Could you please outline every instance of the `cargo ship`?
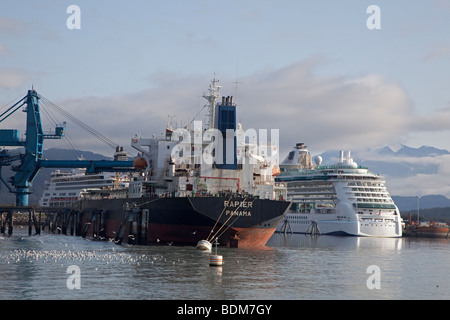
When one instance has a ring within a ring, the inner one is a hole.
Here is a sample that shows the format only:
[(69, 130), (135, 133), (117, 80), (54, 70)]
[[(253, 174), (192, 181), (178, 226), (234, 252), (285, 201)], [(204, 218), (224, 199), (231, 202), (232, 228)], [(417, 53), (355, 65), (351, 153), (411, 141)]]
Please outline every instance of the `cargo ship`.
[(87, 189), (82, 195), (79, 205), (80, 218), (84, 227), (83, 234), (110, 238), (118, 242), (124, 241), (153, 244), (178, 244), (193, 245), (202, 240), (213, 241), (217, 239), (220, 245), (235, 247), (248, 247), (263, 246), (273, 234), (291, 204), (286, 198), (286, 187), (281, 183), (275, 182), (278, 145), (276, 139), (264, 142), (262, 137), (255, 143), (255, 130), (244, 130), (236, 120), (236, 106), (231, 95), (221, 99), (219, 81), (213, 78), (208, 91), (203, 97), (207, 100), (205, 121), (192, 121), (188, 127), (175, 128), (169, 122), (164, 134), (147, 138), (136, 136), (131, 139), (131, 146), (139, 152), (133, 163), (137, 171), (130, 179), (126, 188)]

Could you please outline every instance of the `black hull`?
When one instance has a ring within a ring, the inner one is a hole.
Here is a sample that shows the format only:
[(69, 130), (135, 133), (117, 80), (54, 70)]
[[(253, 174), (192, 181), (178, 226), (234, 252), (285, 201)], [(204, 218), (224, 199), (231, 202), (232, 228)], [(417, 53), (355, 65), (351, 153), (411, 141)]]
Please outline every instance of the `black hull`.
[(254, 198), (236, 197), (146, 197), (133, 199), (83, 200), (80, 205), (81, 219), (86, 228), (85, 235), (100, 235), (122, 241), (136, 240), (140, 243), (156, 243), (161, 244), (170, 243), (195, 245), (199, 240), (219, 238), (220, 245), (247, 247), (264, 245), (273, 233), (289, 207), (290, 202)]

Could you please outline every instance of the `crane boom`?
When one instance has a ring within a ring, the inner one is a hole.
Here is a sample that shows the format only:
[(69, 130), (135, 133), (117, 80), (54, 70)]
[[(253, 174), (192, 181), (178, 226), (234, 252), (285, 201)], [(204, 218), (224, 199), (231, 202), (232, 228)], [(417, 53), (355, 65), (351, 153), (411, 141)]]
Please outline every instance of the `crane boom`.
[(40, 97), (34, 89), (28, 91), (27, 95), (5, 111), (0, 116), (0, 123), (26, 103), (26, 107), (22, 110), (27, 113), (26, 128), (26, 139), (20, 139), (19, 130), (15, 129), (0, 129), (0, 146), (19, 146), (25, 149), (23, 154), (14, 154), (5, 149), (0, 150), (0, 175), (2, 166), (10, 165), (14, 161), (20, 160), (20, 165), (12, 167), (16, 173), (11, 180), (12, 188), (7, 185), (4, 179), (0, 176), (0, 181), (16, 194), (16, 206), (28, 206), (28, 198), (30, 193), (30, 188), (35, 177), (39, 170), (44, 167), (51, 168), (87, 168), (87, 172), (124, 171), (134, 171), (133, 161), (110, 161), (104, 160), (98, 161), (68, 160), (64, 161), (60, 160), (47, 160), (43, 159), (43, 144), (45, 139), (60, 139), (64, 137), (65, 133), (65, 124), (55, 127), (55, 133), (43, 133), (42, 126), (39, 103)]

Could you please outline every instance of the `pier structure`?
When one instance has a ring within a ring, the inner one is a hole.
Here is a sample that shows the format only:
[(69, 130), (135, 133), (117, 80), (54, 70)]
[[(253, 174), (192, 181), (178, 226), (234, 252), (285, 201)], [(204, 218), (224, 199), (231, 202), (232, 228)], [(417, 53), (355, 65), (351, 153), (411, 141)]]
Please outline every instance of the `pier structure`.
[(0, 206), (0, 233), (10, 236), (13, 234), (13, 230), (15, 226), (28, 227), (28, 233), (31, 237), (34, 227), (34, 234), (39, 235), (46, 229), (52, 233), (57, 233), (68, 234), (68, 229), (70, 235), (76, 235), (79, 228), (80, 222), (78, 211), (67, 209), (55, 209), (30, 206)]

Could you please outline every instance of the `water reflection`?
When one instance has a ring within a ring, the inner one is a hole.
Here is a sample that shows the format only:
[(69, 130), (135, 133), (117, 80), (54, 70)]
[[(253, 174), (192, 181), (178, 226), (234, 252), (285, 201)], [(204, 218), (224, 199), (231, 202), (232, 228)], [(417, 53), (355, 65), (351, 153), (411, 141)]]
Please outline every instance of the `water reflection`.
[[(218, 248), (218, 254), (223, 256), (224, 262), (222, 267), (209, 267), (209, 254), (191, 247), (163, 246), (141, 246), (117, 245), (106, 242), (93, 242), (78, 237), (51, 235), (28, 237), (13, 236), (0, 238), (0, 267), (2, 271), (2, 285), (0, 289), (0, 298), (5, 299), (215, 299), (223, 300), (258, 299), (444, 299), (450, 298), (450, 285), (445, 266), (450, 263), (450, 254), (447, 242), (401, 238), (371, 238), (324, 236), (314, 237), (296, 234), (276, 234), (268, 241), (266, 249)], [(66, 285), (68, 265), (79, 265), (81, 272), (81, 290), (69, 290)], [(381, 269), (381, 290), (369, 290), (366, 283), (368, 277), (367, 268), (373, 264)]]
[(382, 250), (387, 250), (391, 249), (396, 250), (400, 250), (403, 245), (404, 238), (383, 238), (361, 237), (355, 237), (333, 236), (330, 235), (314, 236), (302, 234), (293, 234), (275, 233), (271, 238), (267, 244), (267, 246), (276, 248), (283, 247), (296, 247), (319, 248), (361, 249), (364, 248), (378, 248)]

